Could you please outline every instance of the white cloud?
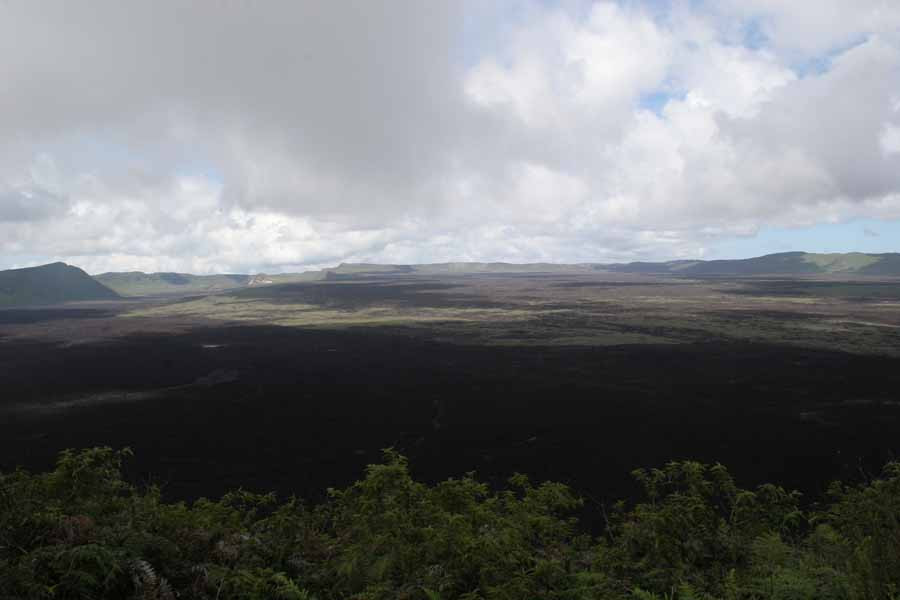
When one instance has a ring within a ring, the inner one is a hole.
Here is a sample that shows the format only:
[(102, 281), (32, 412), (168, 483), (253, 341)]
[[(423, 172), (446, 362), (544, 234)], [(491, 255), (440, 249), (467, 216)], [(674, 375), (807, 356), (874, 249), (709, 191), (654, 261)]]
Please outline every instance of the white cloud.
[(716, 238), (751, 234), (766, 225), (797, 226), (861, 217), (900, 217), (900, 123), (897, 112), (900, 77), (900, 8), (886, 1), (676, 3), (662, 10), (657, 4), (596, 2), (584, 10), (516, 1), (485, 12), (504, 26), (480, 34), (478, 48), (465, 35), (465, 3), (380, 2), (225, 4), (212, 11), (206, 5), (160, 2), (130, 5), (98, 0), (88, 4), (7, 2), (0, 5), (0, 250), (5, 265), (62, 258), (96, 271), (115, 269), (218, 271), (292, 270), (352, 260), (418, 262), (450, 260), (585, 261), (701, 255)]
[(603, 2), (595, 4), (585, 22), (577, 22), (570, 16), (560, 13), (543, 13), (542, 18), (519, 31), (502, 56), (487, 58), (473, 68), (464, 85), (467, 95), (477, 105), (514, 115), (527, 127), (543, 130), (571, 132), (585, 126), (613, 129), (631, 109), (641, 94), (652, 91), (664, 82), (671, 53), (672, 38), (656, 24), (647, 12), (622, 8), (612, 3)]
[(812, 57), (858, 43), (863, 38), (872, 34), (896, 33), (900, 25), (900, 6), (892, 0), (719, 0), (708, 7), (720, 11), (720, 16), (733, 22), (741, 22), (733, 17), (753, 20), (766, 36), (770, 44), (779, 52), (788, 54), (789, 58)]

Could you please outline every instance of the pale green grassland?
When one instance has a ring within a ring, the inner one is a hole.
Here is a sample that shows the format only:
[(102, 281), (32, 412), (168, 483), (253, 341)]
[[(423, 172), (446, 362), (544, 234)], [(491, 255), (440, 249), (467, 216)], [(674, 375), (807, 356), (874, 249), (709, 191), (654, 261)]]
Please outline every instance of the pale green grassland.
[[(784, 344), (869, 354), (900, 354), (900, 302), (851, 302), (827, 287), (815, 295), (749, 295), (746, 283), (730, 281), (675, 281), (640, 279), (633, 281), (597, 281), (561, 278), (523, 278), (441, 279), (455, 284), (449, 289), (414, 291), (416, 302), (382, 300), (350, 307), (329, 305), (326, 285), (323, 305), (226, 294), (135, 309), (122, 316), (149, 324), (193, 320), (317, 328), (388, 327), (436, 339), (467, 344), (608, 346), (630, 344), (689, 343), (732, 340)], [(448, 294), (457, 300), (451, 307), (440, 301)], [(372, 285), (364, 282), (342, 282), (339, 286), (359, 286)]]
[(524, 311), (498, 309), (456, 308), (436, 308), (420, 307), (409, 309), (391, 306), (371, 306), (354, 310), (346, 310), (327, 308), (311, 304), (272, 303), (264, 300), (241, 298), (230, 296), (211, 296), (200, 299), (127, 312), (124, 317), (193, 317), (225, 321), (262, 323), (283, 326), (370, 325), (470, 321), (482, 321), (498, 319), (512, 320), (528, 316)]
[(135, 310), (125, 313), (124, 317), (157, 321), (161, 319), (200, 319), (239, 323), (250, 323), (294, 327), (338, 328), (375, 326), (403, 327), (413, 332), (428, 333), (441, 340), (482, 344), (589, 345), (612, 345), (650, 343), (677, 343), (677, 340), (639, 332), (629, 332), (607, 327), (600, 323), (585, 322), (583, 311), (543, 307), (532, 302), (507, 308), (409, 307), (385, 304), (354, 309), (338, 309), (309, 304), (277, 303), (231, 296), (210, 296), (205, 298)]
[(824, 269), (829, 272), (845, 272), (856, 271), (873, 264), (878, 263), (881, 258), (861, 253), (846, 253), (842, 254), (804, 254), (803, 261), (814, 264)]

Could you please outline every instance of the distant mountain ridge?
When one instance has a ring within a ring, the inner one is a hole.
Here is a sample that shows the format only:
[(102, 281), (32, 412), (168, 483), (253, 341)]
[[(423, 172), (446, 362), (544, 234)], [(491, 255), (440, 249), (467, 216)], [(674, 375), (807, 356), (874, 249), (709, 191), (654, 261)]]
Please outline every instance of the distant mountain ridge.
[(94, 279), (80, 268), (58, 262), (41, 266), (0, 271), (0, 306), (26, 306), (52, 304), (75, 301), (110, 300), (119, 298), (118, 294)]
[(558, 264), (554, 263), (460, 262), (414, 264), (341, 263), (337, 266), (316, 271), (270, 275), (195, 275), (180, 273), (106, 273), (95, 276), (97, 280), (124, 296), (157, 295), (218, 292), (262, 285), (325, 280), (335, 281), (382, 276), (427, 276), (475, 274), (580, 273), (604, 272), (678, 276), (722, 276), (846, 274), (881, 276), (900, 276), (900, 253), (873, 254), (857, 253), (822, 254), (799, 252), (786, 252), (745, 259), (721, 260), (679, 260), (656, 262)]
[(547, 263), (460, 262), (407, 265), (360, 263), (342, 263), (336, 267), (299, 273), (197, 275), (182, 273), (109, 272), (92, 277), (79, 268), (60, 263), (22, 269), (0, 271), (0, 306), (14, 306), (57, 303), (84, 300), (103, 300), (123, 297), (207, 294), (267, 285), (328, 280), (335, 281), (384, 276), (428, 276), (478, 274), (579, 273), (624, 273), (689, 277), (746, 276), (805, 276), (821, 274), (900, 277), (900, 253), (831, 253), (784, 252), (745, 259), (721, 260), (679, 260), (656, 262), (555, 264)]
[(900, 253), (871, 254), (859, 253), (822, 253), (784, 252), (745, 259), (697, 261), (683, 260), (653, 263), (649, 262), (638, 262), (597, 266), (603, 270), (626, 273), (666, 274), (688, 276), (733, 276), (842, 274), (900, 276)]
[(505, 263), (442, 263), (415, 265), (383, 265), (356, 263), (343, 263), (327, 272), (338, 279), (362, 275), (395, 274), (419, 274), (426, 275), (476, 273), (556, 273), (605, 272), (683, 276), (732, 276), (777, 275), (791, 276), (825, 274), (842, 274), (900, 276), (900, 253), (871, 254), (859, 253), (829, 253), (785, 252), (744, 259), (712, 260), (677, 260), (661, 262), (639, 262), (606, 264), (594, 263), (566, 264), (542, 263), (519, 264)]

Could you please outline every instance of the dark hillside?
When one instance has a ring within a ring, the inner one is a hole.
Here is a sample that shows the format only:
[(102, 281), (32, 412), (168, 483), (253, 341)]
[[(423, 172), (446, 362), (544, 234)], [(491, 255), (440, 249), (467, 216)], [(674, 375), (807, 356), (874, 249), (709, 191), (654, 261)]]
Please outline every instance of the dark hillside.
[(122, 296), (142, 296), (167, 295), (193, 293), (212, 293), (246, 287), (251, 283), (252, 277), (248, 275), (223, 274), (219, 275), (198, 275), (169, 272), (152, 273), (134, 272), (110, 272), (95, 276), (95, 280), (112, 289)]
[(718, 260), (699, 262), (684, 270), (685, 274), (696, 275), (762, 275), (767, 274), (800, 275), (820, 273), (824, 270), (816, 264), (806, 260), (807, 255), (802, 252), (786, 252), (748, 259), (740, 260)]
[(0, 271), (0, 306), (20, 306), (53, 304), (72, 301), (101, 300), (115, 299), (119, 297), (114, 291), (96, 281), (79, 268), (60, 262), (36, 267)]
[(879, 257), (879, 261), (864, 268), (860, 272), (869, 275), (880, 275), (895, 276), (900, 275), (900, 254), (896, 253), (888, 253), (884, 254), (872, 255)]

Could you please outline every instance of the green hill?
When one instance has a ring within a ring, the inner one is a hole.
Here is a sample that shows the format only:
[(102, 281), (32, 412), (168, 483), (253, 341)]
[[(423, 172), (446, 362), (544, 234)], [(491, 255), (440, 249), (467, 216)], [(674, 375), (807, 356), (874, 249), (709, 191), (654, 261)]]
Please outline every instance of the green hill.
[(596, 265), (598, 270), (626, 273), (666, 274), (692, 276), (732, 276), (842, 274), (893, 276), (900, 276), (900, 254), (893, 253), (885, 254), (841, 253), (821, 254), (798, 252), (784, 252), (746, 259), (699, 261), (637, 262), (624, 264)]
[(155, 273), (131, 272), (112, 272), (95, 275), (94, 279), (123, 296), (136, 296), (159, 295), (193, 293), (206, 293), (246, 287), (252, 277), (248, 275), (197, 275), (167, 272)]
[(96, 281), (81, 269), (60, 262), (41, 266), (0, 271), (0, 306), (22, 306), (52, 304), (74, 301), (117, 299), (119, 295), (109, 288)]
[(900, 276), (900, 253), (881, 254), (847, 253), (822, 254), (799, 252), (784, 252), (746, 259), (722, 260), (678, 260), (662, 262), (639, 262), (612, 264), (577, 264), (531, 263), (526, 264), (465, 262), (409, 265), (388, 265), (357, 263), (344, 263), (326, 271), (330, 278), (343, 279), (361, 276), (394, 275), (441, 275), (527, 273), (581, 273), (589, 271), (646, 274), (663, 274), (685, 276), (732, 276), (777, 275), (792, 276), (822, 274), (847, 274), (893, 276)]

